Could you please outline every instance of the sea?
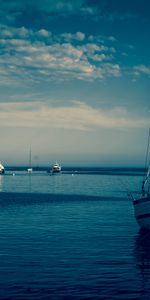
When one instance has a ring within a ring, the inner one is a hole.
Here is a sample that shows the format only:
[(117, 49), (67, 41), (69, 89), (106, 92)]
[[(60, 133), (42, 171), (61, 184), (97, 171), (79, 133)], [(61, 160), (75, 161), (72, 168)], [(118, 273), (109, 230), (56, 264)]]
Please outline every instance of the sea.
[(25, 169), (7, 168), (4, 175), (0, 175), (0, 299), (5, 300), (70, 300), (91, 299), (120, 300), (135, 299), (150, 300), (150, 235), (141, 232), (135, 220), (132, 199), (139, 196), (143, 174), (143, 170), (139, 168), (70, 168), (62, 170), (61, 174), (53, 175), (44, 170), (39, 168), (28, 174)]

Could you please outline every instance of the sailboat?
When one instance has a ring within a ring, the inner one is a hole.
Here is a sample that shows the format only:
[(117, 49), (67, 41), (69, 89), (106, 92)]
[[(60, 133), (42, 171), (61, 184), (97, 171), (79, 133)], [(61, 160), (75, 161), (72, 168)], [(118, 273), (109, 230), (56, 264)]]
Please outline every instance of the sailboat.
[[(150, 230), (150, 162), (148, 168), (145, 168), (146, 170), (142, 183), (141, 190), (141, 194), (140, 198), (136, 199), (133, 200), (134, 210), (135, 217), (141, 229), (146, 229)], [(146, 159), (145, 166), (147, 166), (148, 154), (149, 154), (150, 138), (150, 130), (149, 128), (148, 147), (147, 145)]]
[(5, 173), (5, 169), (3, 165), (2, 165), (0, 161), (0, 174), (4, 174)]
[(30, 146), (29, 157), (29, 167), (27, 168), (27, 172), (30, 173), (32, 173), (33, 170), (31, 166), (31, 148)]

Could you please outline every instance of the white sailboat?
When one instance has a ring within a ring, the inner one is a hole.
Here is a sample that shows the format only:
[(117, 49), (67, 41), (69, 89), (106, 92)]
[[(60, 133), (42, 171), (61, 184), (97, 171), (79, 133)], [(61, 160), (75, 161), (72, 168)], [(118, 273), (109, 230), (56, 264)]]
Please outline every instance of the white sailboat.
[(27, 172), (30, 173), (32, 173), (33, 170), (31, 166), (31, 148), (30, 146), (29, 157), (29, 167), (27, 168)]
[(0, 174), (4, 174), (5, 173), (5, 169), (3, 165), (2, 165), (0, 161)]
[[(147, 167), (147, 172), (143, 179), (140, 198), (136, 199), (133, 200), (134, 209), (135, 217), (137, 221), (137, 222), (142, 229), (146, 229), (150, 230), (150, 163), (148, 169)], [(147, 150), (146, 157), (146, 161), (145, 165), (147, 165), (148, 156), (149, 152), (150, 138), (150, 131), (149, 129), (149, 134)]]

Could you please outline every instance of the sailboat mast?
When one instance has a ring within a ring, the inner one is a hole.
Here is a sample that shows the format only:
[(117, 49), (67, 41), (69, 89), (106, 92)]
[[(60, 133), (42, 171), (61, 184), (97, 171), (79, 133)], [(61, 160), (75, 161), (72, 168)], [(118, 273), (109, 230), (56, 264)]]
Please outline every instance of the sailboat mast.
[[(150, 141), (150, 129), (149, 127), (148, 140), (146, 154), (145, 160), (145, 164), (144, 173), (142, 185), (142, 194), (145, 195), (145, 186), (147, 183), (149, 179), (150, 170), (150, 166), (148, 167), (147, 166), (149, 153)], [(148, 187), (148, 192), (149, 194), (149, 189), (150, 187)], [(148, 170), (146, 169), (148, 168)]]
[(28, 173), (31, 173), (32, 172), (31, 161), (31, 147), (30, 145), (29, 154), (29, 163), (28, 170), (27, 168)]
[(148, 140), (147, 147), (145, 161), (145, 175), (143, 176), (147, 177), (146, 176), (147, 165), (149, 152), (150, 140), (150, 129), (149, 127)]
[(30, 145), (29, 158), (29, 166), (31, 169), (31, 147)]

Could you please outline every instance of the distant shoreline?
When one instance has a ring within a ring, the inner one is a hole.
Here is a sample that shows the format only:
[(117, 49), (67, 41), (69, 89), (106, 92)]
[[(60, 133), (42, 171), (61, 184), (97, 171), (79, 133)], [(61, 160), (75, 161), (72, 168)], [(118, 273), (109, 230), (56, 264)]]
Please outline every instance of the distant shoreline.
[[(81, 167), (77, 166), (67, 167), (63, 166), (65, 167), (62, 167), (62, 173), (65, 174), (72, 174), (70, 173), (77, 174), (92, 174), (112, 175), (134, 175), (134, 174), (138, 175), (142, 175), (145, 173), (145, 169), (141, 167), (87, 167)], [(13, 171), (27, 171), (28, 166), (6, 166), (5, 169), (6, 172)], [(36, 167), (32, 166), (33, 172), (48, 172), (49, 168), (45, 166), (40, 166)]]

